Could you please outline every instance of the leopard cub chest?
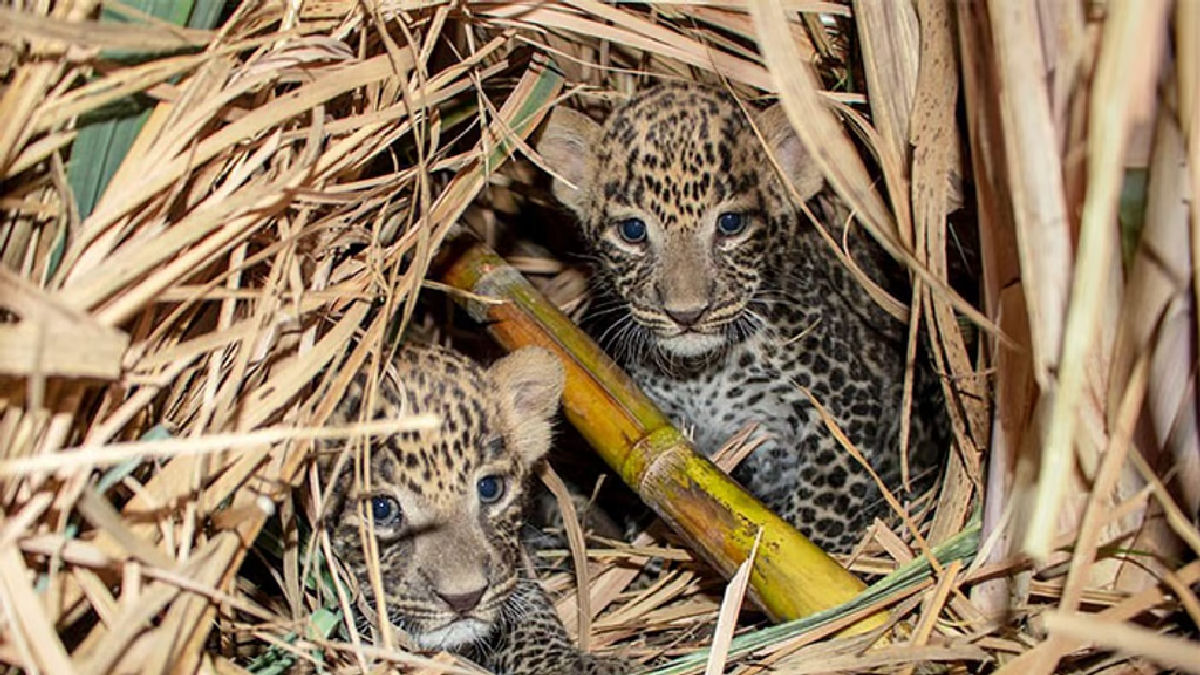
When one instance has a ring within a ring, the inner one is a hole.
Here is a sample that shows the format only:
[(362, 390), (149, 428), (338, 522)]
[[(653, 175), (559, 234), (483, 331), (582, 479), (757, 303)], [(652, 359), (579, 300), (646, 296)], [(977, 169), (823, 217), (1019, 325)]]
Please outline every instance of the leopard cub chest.
[[(902, 326), (879, 309), (834, 254), (806, 213), (814, 213), (837, 239), (844, 220), (779, 105), (763, 111), (745, 108), (725, 92), (693, 85), (668, 84), (649, 89), (614, 110), (601, 125), (560, 105), (545, 128), (537, 148), (561, 177), (553, 192), (576, 216), (596, 262), (592, 288), (597, 298), (591, 324), (598, 339), (678, 425), (690, 430), (700, 449), (710, 455), (747, 423), (759, 426), (762, 443), (734, 474), (756, 496), (829, 550), (847, 550), (874, 517), (888, 510), (870, 473), (841, 447), (825, 422), (835, 421), (889, 488), (900, 489), (899, 435), (905, 358)], [(936, 471), (941, 420), (934, 405), (913, 414), (913, 468), (926, 487)], [(871, 274), (876, 253), (863, 237), (849, 233), (850, 253)], [(923, 375), (918, 390), (936, 399), (933, 379)]]

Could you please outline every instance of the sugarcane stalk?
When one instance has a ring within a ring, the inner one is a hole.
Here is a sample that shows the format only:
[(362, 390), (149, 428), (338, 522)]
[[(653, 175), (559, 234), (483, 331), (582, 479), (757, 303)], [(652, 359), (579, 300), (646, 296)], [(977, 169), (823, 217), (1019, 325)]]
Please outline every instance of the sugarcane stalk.
[[(567, 372), (563, 403), (566, 416), (605, 461), (696, 552), (728, 579), (748, 556), (759, 529), (763, 534), (752, 572), (749, 596), (776, 621), (796, 619), (849, 601), (866, 587), (862, 582), (751, 495), (694, 448), (692, 444), (593, 341), (514, 269), (485, 245), (465, 237), (451, 246), (441, 275), (443, 282), (467, 292), (458, 298), (475, 320), (486, 324), (491, 335), (507, 350), (535, 344), (551, 350), (560, 358)], [(881, 614), (868, 617), (846, 632), (862, 632), (879, 626), (885, 617)]]

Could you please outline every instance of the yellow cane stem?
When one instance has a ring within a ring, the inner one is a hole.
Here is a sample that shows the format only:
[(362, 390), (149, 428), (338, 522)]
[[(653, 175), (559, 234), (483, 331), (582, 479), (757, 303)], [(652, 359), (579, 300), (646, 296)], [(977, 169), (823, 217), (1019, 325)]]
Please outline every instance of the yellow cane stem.
[[(759, 529), (763, 534), (751, 578), (750, 597), (775, 620), (794, 619), (847, 602), (865, 587), (863, 583), (748, 493), (693, 447), (690, 442), (587, 335), (553, 306), (524, 277), (482, 243), (466, 242), (464, 251), (450, 262), (443, 274), (444, 282), (482, 298), (503, 299), (503, 303), (490, 303), (466, 296), (460, 299), (475, 319), (486, 324), (494, 338), (508, 350), (534, 344), (550, 349), (561, 358), (567, 373), (563, 404), (567, 417), (599, 454), (650, 507), (726, 578), (747, 558)], [(885, 618), (882, 614), (867, 618), (846, 632), (859, 632), (878, 627)]]

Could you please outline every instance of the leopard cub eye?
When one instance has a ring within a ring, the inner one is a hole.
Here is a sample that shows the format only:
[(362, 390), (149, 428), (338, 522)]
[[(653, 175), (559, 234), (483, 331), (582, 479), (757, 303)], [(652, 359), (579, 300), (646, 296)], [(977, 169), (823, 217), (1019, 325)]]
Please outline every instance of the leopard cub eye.
[(375, 526), (392, 527), (399, 525), (401, 518), (401, 508), (398, 502), (395, 498), (387, 496), (376, 496), (371, 499), (371, 511), (373, 522)]
[(506, 486), (504, 477), (496, 475), (489, 475), (481, 478), (477, 481), (477, 490), (481, 503), (490, 504), (498, 502), (504, 495), (506, 490)]
[(736, 236), (745, 230), (748, 222), (748, 217), (742, 213), (732, 212), (722, 214), (718, 217), (717, 224), (717, 229), (720, 234), (724, 236)]
[(624, 241), (633, 244), (637, 244), (642, 242), (646, 239), (647, 229), (645, 222), (638, 218), (629, 218), (621, 221), (617, 225), (618, 233)]

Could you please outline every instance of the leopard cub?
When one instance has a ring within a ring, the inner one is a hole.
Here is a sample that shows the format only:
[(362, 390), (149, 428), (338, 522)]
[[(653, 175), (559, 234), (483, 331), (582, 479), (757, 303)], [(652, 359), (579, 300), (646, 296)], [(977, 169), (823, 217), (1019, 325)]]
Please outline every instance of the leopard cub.
[[(575, 214), (595, 263), (593, 322), (599, 339), (652, 399), (681, 427), (693, 430), (697, 446), (710, 456), (747, 423), (758, 424), (763, 442), (733, 473), (749, 491), (828, 551), (848, 551), (876, 517), (887, 518), (890, 512), (872, 472), (894, 493), (904, 488), (899, 449), (905, 369), (905, 327), (878, 307), (820, 234), (822, 224), (862, 269), (882, 284), (885, 260), (873, 243), (845, 224), (851, 220), (778, 105), (762, 111), (743, 105), (722, 90), (687, 84), (665, 84), (643, 91), (615, 109), (602, 124), (560, 105), (554, 110), (536, 147), (555, 174), (554, 195)], [(919, 495), (934, 483), (946, 443), (948, 426), (939, 382), (929, 368), (918, 367), (910, 437), (911, 488)], [(870, 464), (871, 472), (846, 452), (827, 427), (820, 410), (826, 411)]]
[[(436, 347), (403, 348), (384, 373), (366, 411), (365, 377), (359, 376), (336, 409), (335, 421), (343, 423), (432, 414), (433, 427), (372, 438), (360, 455), (355, 447), (339, 463), (342, 447), (326, 447), (319, 462), (324, 476), (336, 470), (335, 485), (323, 519), (337, 559), (354, 576), (359, 592), (356, 607), (368, 625), (378, 621), (376, 588), (383, 591), (388, 621), (421, 650), (446, 650), (468, 657), (496, 674), (621, 673), (621, 665), (581, 653), (574, 647), (540, 583), (526, 574), (519, 537), (527, 479), (549, 448), (552, 422), (565, 381), (561, 364), (549, 351), (531, 346), (512, 353), (486, 369), (459, 354)], [(370, 579), (364, 543), (374, 546), (379, 566), (378, 586)]]

